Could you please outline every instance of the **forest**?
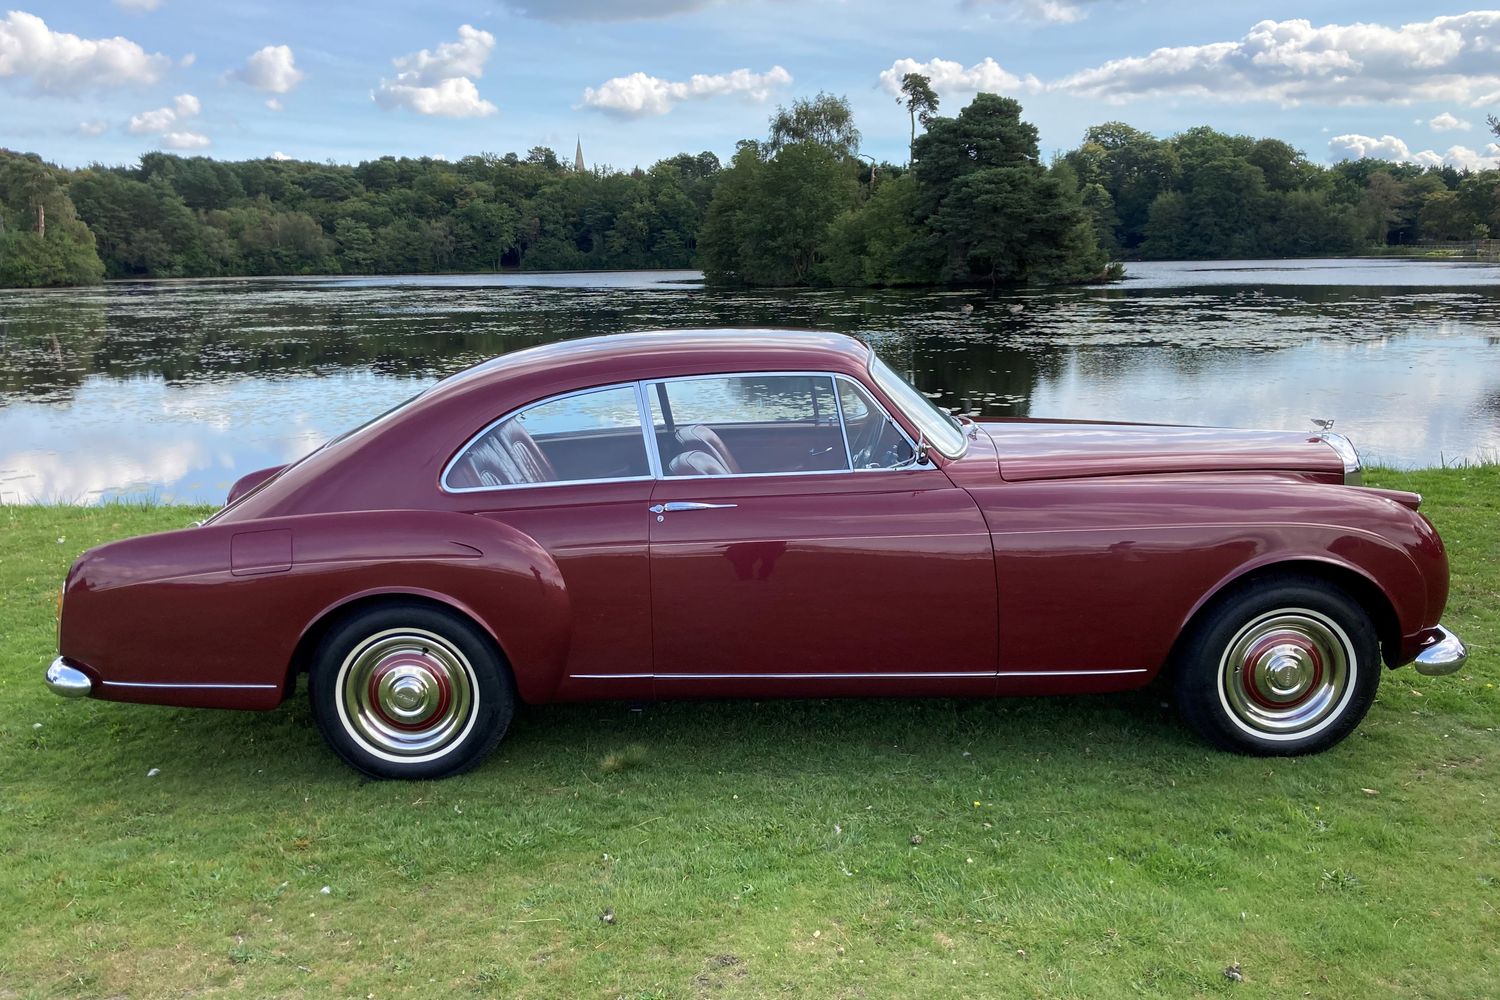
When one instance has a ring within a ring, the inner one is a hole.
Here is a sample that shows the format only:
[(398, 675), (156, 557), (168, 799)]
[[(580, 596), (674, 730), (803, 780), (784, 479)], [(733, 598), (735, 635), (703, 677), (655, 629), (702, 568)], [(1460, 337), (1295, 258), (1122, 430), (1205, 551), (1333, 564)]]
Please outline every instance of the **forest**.
[(1202, 126), (1163, 139), (1116, 121), (1090, 128), (1077, 148), (1043, 163), (1034, 129), (1014, 99), (981, 93), (955, 115), (945, 117), (926, 77), (909, 74), (898, 102), (911, 121), (910, 157), (900, 165), (860, 155), (860, 135), (846, 99), (823, 93), (776, 110), (765, 137), (742, 140), (727, 165), (712, 152), (682, 153), (645, 168), (574, 170), (545, 146), (521, 154), (475, 154), (456, 161), (387, 157), (352, 165), (269, 159), (232, 162), (151, 151), (135, 165), (61, 169), (33, 155), (0, 150), (0, 286), (31, 287), (88, 284), (119, 278), (701, 267), (711, 283), (751, 285), (973, 285), (1077, 283), (1117, 277), (1119, 259), (1190, 259), (1345, 254), (1418, 242), (1500, 238), (1500, 170), (1469, 172), (1368, 159), (1321, 166), (1282, 140), (1232, 135)]

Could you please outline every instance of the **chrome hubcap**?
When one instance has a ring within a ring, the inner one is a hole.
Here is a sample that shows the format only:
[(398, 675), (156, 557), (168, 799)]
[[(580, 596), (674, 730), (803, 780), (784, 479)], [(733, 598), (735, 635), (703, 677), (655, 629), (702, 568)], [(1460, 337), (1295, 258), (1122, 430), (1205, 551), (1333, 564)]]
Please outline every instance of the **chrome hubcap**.
[(1355, 656), (1349, 638), (1337, 624), (1322, 614), (1304, 609), (1283, 609), (1265, 614), (1244, 625), (1231, 641), (1221, 662), (1219, 682), (1224, 704), (1238, 723), (1256, 734), (1272, 738), (1296, 738), (1328, 722), (1346, 702), (1351, 686)]
[(338, 692), (340, 718), (347, 732), (371, 752), (386, 759), (414, 762), (438, 757), (466, 735), (475, 717), (478, 683), (472, 666), (461, 650), (442, 636), (420, 629), (392, 629), (371, 636), (354, 648), (341, 665)]

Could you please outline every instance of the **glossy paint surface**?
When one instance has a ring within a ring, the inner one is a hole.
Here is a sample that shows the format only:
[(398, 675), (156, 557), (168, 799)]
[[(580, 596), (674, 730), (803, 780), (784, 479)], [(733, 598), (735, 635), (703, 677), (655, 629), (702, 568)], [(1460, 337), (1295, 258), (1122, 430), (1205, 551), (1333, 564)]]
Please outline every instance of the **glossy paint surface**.
[[(362, 602), (411, 597), (441, 603), (477, 621), (501, 647), (524, 701), (633, 697), (1050, 693), (1119, 690), (1148, 682), (1198, 608), (1243, 575), (1279, 565), (1328, 574), (1366, 597), (1393, 663), (1409, 660), (1437, 622), (1446, 598), (1447, 567), (1440, 541), (1406, 495), (1341, 486), (1342, 463), (1326, 444), (1304, 435), (1053, 422), (968, 424), (966, 455), (907, 470), (643, 480), (448, 492), (438, 486), (442, 470), (472, 435), (518, 407), (576, 389), (674, 376), (726, 372), (821, 371), (855, 378), (914, 435), (914, 429), (867, 377), (868, 348), (844, 336), (763, 331), (694, 331), (583, 340), (505, 356), (441, 383), (405, 406), (287, 468), (262, 470), (236, 484), (237, 501), (199, 528), (112, 543), (84, 554), (68, 576), (60, 653), (92, 678), (98, 697), (180, 705), (265, 708), (279, 703), (332, 618)], [(656, 513), (652, 507), (687, 502), (712, 506)]]

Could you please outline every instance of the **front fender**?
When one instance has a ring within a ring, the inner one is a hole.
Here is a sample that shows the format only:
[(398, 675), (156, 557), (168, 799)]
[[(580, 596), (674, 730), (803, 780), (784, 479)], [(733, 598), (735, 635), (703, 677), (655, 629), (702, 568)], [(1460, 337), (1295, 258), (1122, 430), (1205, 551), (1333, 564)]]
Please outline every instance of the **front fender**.
[(300, 641), (329, 614), (364, 596), (409, 594), (441, 601), (469, 616), (496, 640), (512, 667), (520, 695), (527, 701), (546, 701), (561, 679), (569, 648), (571, 612), (563, 578), (554, 560), (535, 540), (508, 525), (459, 513), (435, 511), (379, 511), (301, 515), (219, 524), (126, 540), (90, 550), (76, 563), (66, 586), (60, 643), (61, 653), (91, 674), (100, 697), (167, 704), (271, 708), (283, 698), (288, 666)]

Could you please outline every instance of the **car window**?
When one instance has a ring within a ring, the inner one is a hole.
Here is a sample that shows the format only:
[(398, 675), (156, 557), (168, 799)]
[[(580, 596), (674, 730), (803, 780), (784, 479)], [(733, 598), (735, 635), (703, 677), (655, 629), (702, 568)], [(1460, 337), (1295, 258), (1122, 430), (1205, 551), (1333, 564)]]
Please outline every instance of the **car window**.
[(852, 464), (855, 470), (887, 469), (909, 466), (915, 458), (915, 449), (900, 428), (874, 401), (862, 387), (846, 379), (837, 379), (839, 401), (843, 412)]
[(848, 459), (831, 376), (748, 374), (668, 380), (647, 385), (647, 397), (664, 473), (667, 477), (848, 471)]
[(634, 384), (578, 393), (534, 404), (500, 421), (480, 434), (452, 463), (443, 481), (449, 490), (483, 489), (512, 486), (650, 477), (650, 468)]

